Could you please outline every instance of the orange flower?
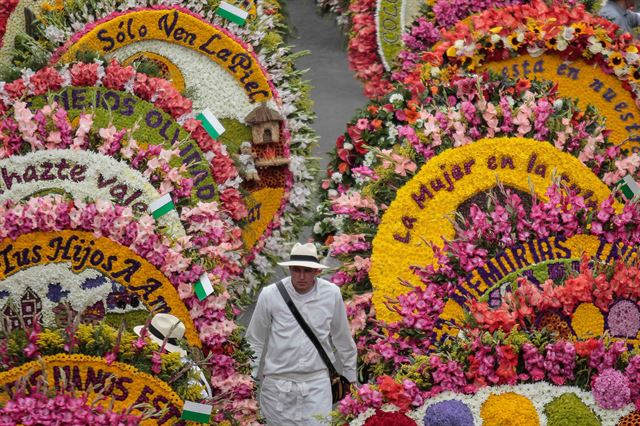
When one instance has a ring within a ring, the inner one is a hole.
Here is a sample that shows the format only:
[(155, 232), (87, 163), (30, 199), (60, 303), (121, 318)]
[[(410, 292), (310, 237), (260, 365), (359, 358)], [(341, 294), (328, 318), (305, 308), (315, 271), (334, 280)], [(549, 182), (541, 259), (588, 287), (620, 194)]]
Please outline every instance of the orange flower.
[(414, 124), (417, 120), (419, 117), (419, 113), (414, 110), (410, 109), (406, 109), (404, 110), (406, 117), (406, 121), (410, 124)]

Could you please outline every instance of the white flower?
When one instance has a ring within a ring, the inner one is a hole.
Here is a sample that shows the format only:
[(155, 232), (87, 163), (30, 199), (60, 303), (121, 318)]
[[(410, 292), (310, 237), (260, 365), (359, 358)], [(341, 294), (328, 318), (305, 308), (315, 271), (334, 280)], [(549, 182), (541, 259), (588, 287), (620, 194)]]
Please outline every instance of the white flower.
[(600, 53), (603, 51), (603, 46), (599, 40), (595, 37), (591, 35), (588, 39), (589, 45), (588, 44), (588, 49), (591, 53), (595, 54)]
[(561, 34), (561, 37), (565, 40), (569, 41), (573, 40), (574, 36), (575, 29), (571, 26), (567, 26), (569, 27), (565, 27)]
[(323, 231), (322, 230), (321, 222), (316, 222), (313, 227), (313, 233), (315, 234), (319, 234)]
[(68, 38), (65, 32), (63, 31), (58, 27), (51, 25), (45, 29), (45, 35), (47, 38), (55, 43), (63, 43)]
[(404, 97), (400, 94), (399, 93), (395, 93), (390, 96), (389, 101), (392, 103), (400, 103), (404, 101)]
[(343, 215), (337, 215), (332, 218), (330, 218), (330, 221), (333, 226), (338, 232), (342, 233), (343, 231), (345, 220), (345, 216)]
[(311, 194), (310, 190), (305, 184), (301, 184), (297, 183), (292, 188), (289, 200), (292, 205), (297, 207), (301, 207), (305, 206)]
[(347, 150), (351, 150), (353, 149), (353, 145), (352, 144), (348, 142), (344, 142), (343, 147), (343, 148)]
[(528, 46), (527, 49), (528, 54), (533, 57), (538, 57), (540, 56), (544, 53), (546, 49), (544, 47), (532, 46)]
[(567, 49), (568, 45), (568, 41), (562, 38), (558, 38), (557, 41), (556, 45), (556, 49), (559, 51), (563, 51)]
[(336, 183), (341, 183), (343, 178), (342, 174), (338, 172), (334, 172), (331, 177), (332, 180)]

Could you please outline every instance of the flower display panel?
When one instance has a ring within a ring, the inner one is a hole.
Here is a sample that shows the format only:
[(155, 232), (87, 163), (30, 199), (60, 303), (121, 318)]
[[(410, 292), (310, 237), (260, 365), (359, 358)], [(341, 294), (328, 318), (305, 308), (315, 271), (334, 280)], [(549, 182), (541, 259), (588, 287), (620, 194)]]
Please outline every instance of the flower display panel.
[(139, 404), (150, 404), (159, 410), (166, 409), (166, 413), (162, 417), (143, 420), (140, 425), (156, 425), (173, 424), (180, 420), (183, 402), (168, 384), (149, 374), (139, 371), (131, 365), (118, 362), (107, 363), (104, 358), (81, 355), (60, 354), (52, 356), (44, 356), (41, 362), (33, 361), (0, 374), (0, 381), (2, 388), (0, 395), (0, 403), (7, 403), (19, 380), (31, 372), (30, 380), (34, 386), (38, 378), (44, 375), (49, 378), (52, 389), (58, 391), (67, 391), (86, 392), (90, 398), (101, 394), (107, 397), (98, 403), (114, 411), (125, 411), (134, 406), (132, 413), (140, 415), (143, 411)]
[(136, 294), (141, 302), (150, 310), (155, 309), (159, 312), (170, 313), (181, 319), (186, 327), (185, 337), (192, 346), (200, 347), (201, 343), (189, 312), (172, 284), (158, 268), (138, 255), (129, 248), (104, 237), (96, 238), (92, 233), (80, 231), (58, 231), (56, 232), (36, 232), (22, 235), (14, 240), (6, 239), (0, 243), (0, 254), (2, 254), (2, 267), (0, 271), (0, 288), (7, 277), (32, 267), (58, 263), (69, 263), (72, 271), (78, 273), (88, 268), (97, 270), (110, 279), (119, 283), (131, 292)]
[(581, 108), (585, 108), (589, 104), (595, 106), (602, 115), (606, 118), (607, 128), (611, 130), (610, 139), (617, 144), (621, 144), (635, 152), (640, 148), (640, 127), (637, 123), (640, 114), (632, 93), (625, 87), (625, 83), (614, 75), (608, 74), (582, 60), (568, 61), (554, 54), (549, 54), (533, 57), (528, 54), (523, 54), (515, 58), (487, 63), (484, 68), (498, 73), (507, 78), (517, 79), (522, 77), (532, 79), (543, 79), (553, 81), (558, 84), (558, 92), (561, 96), (570, 97), (577, 97)]
[(607, 198), (610, 192), (600, 179), (574, 157), (559, 151), (551, 145), (521, 138), (483, 139), (465, 146), (448, 150), (431, 160), (404, 186), (398, 190), (396, 198), (383, 215), (374, 240), (369, 274), (374, 290), (373, 302), (379, 319), (390, 320), (398, 318), (385, 306), (386, 296), (395, 298), (405, 291), (402, 280), (417, 285), (419, 280), (412, 271), (412, 267), (430, 265), (436, 262), (430, 244), (439, 244), (441, 239), (453, 239), (456, 230), (447, 217), (457, 211), (460, 205), (476, 194), (493, 188), (497, 182), (526, 192), (532, 187), (538, 196), (542, 198), (555, 175), (574, 185), (586, 198), (598, 203)]
[[(200, 99), (199, 108), (208, 108), (219, 118), (229, 119), (246, 128), (245, 118), (258, 103), (270, 101), (269, 105), (278, 109), (274, 95), (273, 84), (255, 55), (226, 31), (201, 19), (185, 10), (159, 8), (128, 11), (111, 15), (80, 33), (54, 54), (53, 60), (64, 62), (72, 60), (78, 51), (94, 50), (126, 60), (133, 54), (147, 52), (164, 55), (186, 77), (185, 84), (196, 89), (195, 99)], [(243, 238), (246, 247), (249, 251), (260, 241), (272, 221), (277, 220), (291, 183), (288, 169), (280, 166), (259, 167), (260, 183), (247, 188), (251, 193), (246, 199), (253, 211), (245, 218)], [(272, 155), (287, 159), (289, 155), (288, 138), (275, 148)], [(240, 140), (228, 146), (229, 151), (237, 152)], [(290, 135), (287, 130), (279, 130), (285, 135)], [(120, 28), (127, 28), (128, 37)], [(263, 148), (254, 147), (256, 152)], [(267, 197), (270, 203), (264, 202)]]

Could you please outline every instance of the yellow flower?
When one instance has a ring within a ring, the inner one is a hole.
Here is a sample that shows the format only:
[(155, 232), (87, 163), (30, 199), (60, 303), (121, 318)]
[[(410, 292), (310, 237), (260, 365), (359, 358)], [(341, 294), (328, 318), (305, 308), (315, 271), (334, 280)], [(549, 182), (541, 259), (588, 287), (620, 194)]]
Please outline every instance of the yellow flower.
[(615, 68), (623, 67), (625, 65), (625, 61), (623, 55), (619, 52), (613, 52), (613, 53), (609, 55), (608, 60), (609, 65)]
[(93, 336), (94, 328), (92, 325), (84, 324), (80, 324), (76, 331), (76, 336), (80, 344), (91, 345), (95, 342)]
[(590, 303), (582, 303), (577, 308), (572, 315), (571, 324), (576, 336), (581, 339), (596, 338), (602, 336), (604, 333), (604, 317), (597, 307)]
[(64, 347), (65, 339), (58, 330), (53, 330), (45, 329), (40, 333), (38, 341), (38, 345), (41, 351), (45, 352), (60, 350)]
[(640, 84), (640, 67), (633, 67), (628, 75), (628, 79), (631, 83)]
[(577, 37), (584, 34), (585, 33), (587, 28), (585, 23), (581, 22), (575, 22), (571, 24), (571, 26), (574, 30), (574, 35)]
[(558, 45), (558, 41), (556, 37), (552, 37), (548, 39), (545, 42), (546, 47), (550, 49), (556, 50)]
[(508, 46), (514, 50), (517, 50), (521, 45), (524, 40), (523, 34), (519, 33), (513, 33), (506, 37)]
[(530, 400), (525, 397), (512, 392), (502, 394), (498, 395), (494, 394), (489, 396), (486, 401), (482, 404), (481, 411), (484, 426), (501, 426), (505, 425), (516, 426), (539, 426), (539, 417), (537, 411)]
[(537, 38), (540, 38), (542, 32), (540, 27), (536, 21), (530, 19), (527, 24), (527, 29), (531, 32), (535, 34)]

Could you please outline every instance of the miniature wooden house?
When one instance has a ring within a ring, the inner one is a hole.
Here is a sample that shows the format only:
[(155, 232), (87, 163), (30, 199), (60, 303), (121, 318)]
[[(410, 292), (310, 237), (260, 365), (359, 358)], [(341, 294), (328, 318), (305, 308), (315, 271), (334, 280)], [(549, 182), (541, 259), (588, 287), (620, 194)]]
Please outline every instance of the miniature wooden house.
[(263, 102), (260, 106), (255, 109), (245, 118), (245, 122), (249, 124), (252, 128), (252, 140), (254, 144), (280, 143), (280, 123), (283, 119), (281, 115), (276, 111), (270, 108)]
[(23, 319), (25, 326), (33, 326), (36, 316), (42, 312), (42, 302), (35, 292), (34, 292), (28, 287), (27, 290), (23, 296), (22, 296), (20, 305)]

